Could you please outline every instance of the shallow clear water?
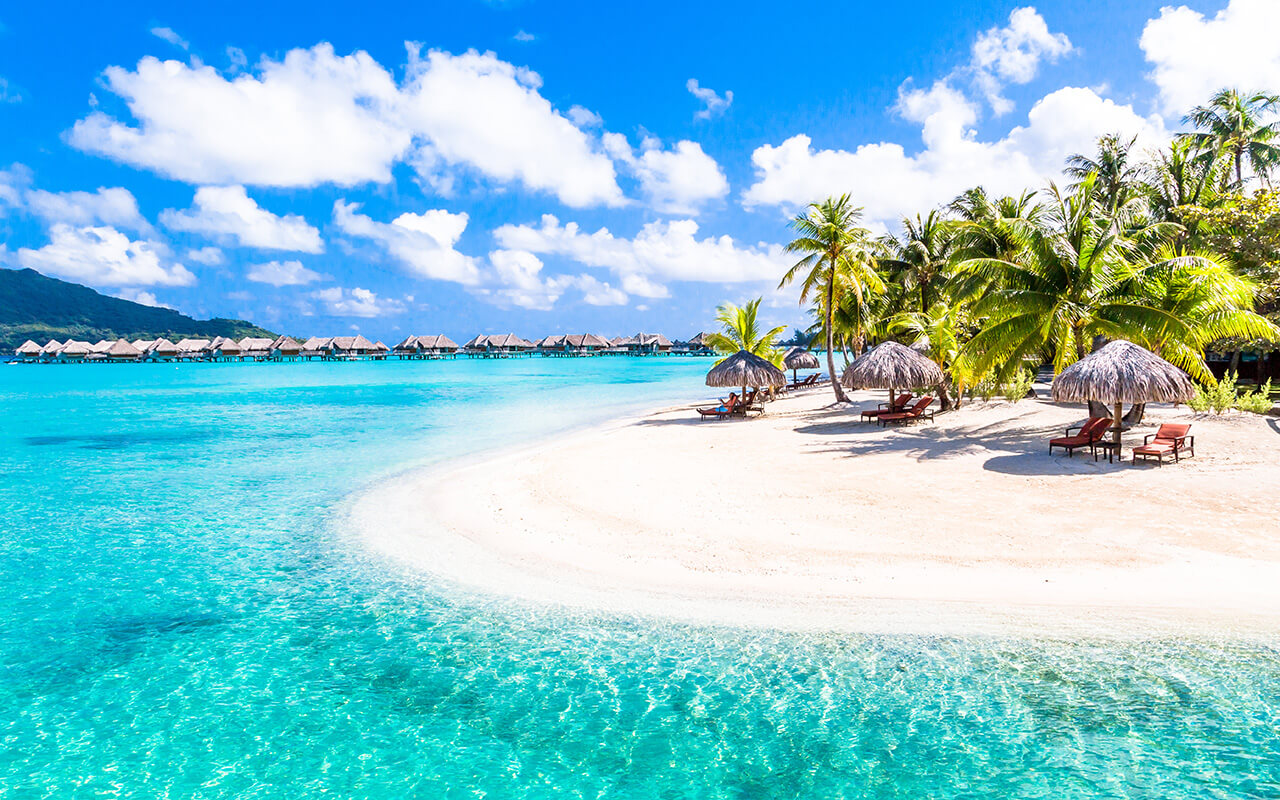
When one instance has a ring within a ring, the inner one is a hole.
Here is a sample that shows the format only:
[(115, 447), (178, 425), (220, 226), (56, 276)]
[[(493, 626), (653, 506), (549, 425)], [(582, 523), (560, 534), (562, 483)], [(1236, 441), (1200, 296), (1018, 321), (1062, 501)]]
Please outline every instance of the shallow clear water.
[(784, 798), (1137, 797), (1280, 797), (1280, 648), (1252, 643), (1097, 643), (743, 632), (549, 612), (445, 591), (363, 552), (338, 522), (351, 495), (396, 472), (606, 419), (630, 409), (707, 396), (704, 361), (672, 358), (343, 364), (0, 367), (0, 797), (153, 796), (190, 797)]

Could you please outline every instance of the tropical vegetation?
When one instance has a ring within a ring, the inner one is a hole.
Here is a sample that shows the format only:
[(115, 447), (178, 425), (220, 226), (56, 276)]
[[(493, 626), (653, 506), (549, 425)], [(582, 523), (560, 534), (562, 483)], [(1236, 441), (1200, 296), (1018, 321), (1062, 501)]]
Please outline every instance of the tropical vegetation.
[[(1280, 165), (1280, 99), (1270, 93), (1223, 90), (1185, 116), (1187, 131), (1155, 151), (1141, 151), (1135, 140), (1115, 133), (1099, 138), (1096, 152), (1075, 154), (1065, 160), (1063, 180), (1013, 196), (992, 196), (982, 186), (970, 189), (944, 206), (904, 218), (896, 233), (876, 238), (862, 223), (862, 211), (847, 194), (813, 203), (791, 223), (796, 235), (786, 250), (801, 257), (784, 275), (779, 288), (797, 281), (814, 320), (806, 333), (811, 344), (824, 349), (830, 374), (836, 375), (836, 353), (847, 363), (867, 346), (891, 338), (913, 347), (940, 365), (947, 380), (938, 390), (944, 409), (968, 397), (1023, 394), (1034, 370), (1048, 364), (1056, 375), (1109, 339), (1126, 339), (1143, 345), (1186, 371), (1208, 392), (1220, 384), (1206, 354), (1230, 353), (1232, 369), (1238, 369), (1242, 353), (1272, 350), (1280, 336), (1280, 192), (1270, 189), (1274, 170)], [(836, 401), (846, 400), (837, 381), (833, 381)], [(1256, 397), (1242, 405), (1262, 406)]]

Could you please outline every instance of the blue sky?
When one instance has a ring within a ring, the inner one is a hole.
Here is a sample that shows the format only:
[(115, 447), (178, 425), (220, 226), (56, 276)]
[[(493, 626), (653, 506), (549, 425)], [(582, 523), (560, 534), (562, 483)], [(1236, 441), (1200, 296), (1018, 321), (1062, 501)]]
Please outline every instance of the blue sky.
[(269, 4), (88, 4), (70, 11), (31, 3), (0, 11), (0, 260), (198, 316), (238, 316), (296, 334), (360, 332), (389, 341), (410, 333), (514, 332), (531, 338), (565, 330), (619, 334), (654, 329), (682, 339), (707, 326), (718, 303), (764, 295), (772, 322), (802, 324), (794, 292), (773, 290), (786, 266), (787, 219), (810, 200), (850, 191), (875, 230), (893, 230), (901, 215), (929, 210), (976, 183), (1000, 192), (1042, 186), (1070, 152), (1088, 149), (1099, 134), (1121, 130), (1154, 147), (1179, 128), (1180, 113), (1222, 85), (1280, 89), (1280, 4), (1269, 0), (1197, 2), (1163, 8), (1159, 2), (1001, 3), (832, 4), (818, 21), (785, 5), (727, 4), (480, 3)]

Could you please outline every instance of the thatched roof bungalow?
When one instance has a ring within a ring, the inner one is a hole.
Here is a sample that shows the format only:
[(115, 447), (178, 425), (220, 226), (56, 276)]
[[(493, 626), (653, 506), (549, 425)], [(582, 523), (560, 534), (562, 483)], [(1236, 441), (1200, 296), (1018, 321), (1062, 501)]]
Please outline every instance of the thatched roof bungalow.
[(239, 344), (235, 340), (225, 337), (217, 337), (211, 342), (210, 349), (210, 356), (214, 358), (238, 358), (241, 354), (241, 349)]
[(403, 358), (450, 355), (455, 354), (459, 349), (458, 345), (446, 336), (442, 335), (410, 335), (395, 346), (392, 351)]
[(514, 354), (530, 352), (534, 349), (535, 344), (513, 334), (509, 333), (500, 335), (478, 335), (464, 345), (464, 349), (468, 352), (490, 354)]
[(709, 354), (714, 352), (707, 340), (709, 335), (704, 332), (699, 332), (686, 343), (687, 348), (691, 353), (698, 354)]
[(31, 340), (27, 340), (15, 350), (15, 355), (27, 359), (32, 359), (39, 358), (42, 352), (42, 346)]
[(327, 349), (336, 356), (353, 356), (370, 355), (376, 351), (376, 344), (362, 335), (351, 337), (335, 337), (330, 340)]
[(600, 352), (610, 347), (609, 340), (593, 334), (560, 334), (546, 337), (537, 343), (537, 348), (546, 355), (584, 355)]
[(154, 344), (155, 340), (149, 340), (139, 339), (132, 342), (132, 345), (142, 353), (146, 353), (151, 347)]
[(210, 351), (212, 342), (208, 339), (203, 339), (183, 338), (175, 344), (179, 357), (189, 359), (202, 357)]
[(296, 340), (288, 336), (283, 335), (276, 338), (270, 345), (269, 350), (272, 356), (276, 358), (295, 358), (299, 356), (303, 349), (303, 345)]
[(68, 340), (58, 351), (57, 358), (65, 360), (82, 360), (93, 353), (92, 345), (87, 342), (72, 340)]
[(142, 356), (142, 351), (135, 347), (125, 339), (121, 338), (114, 342), (110, 346), (105, 352), (107, 359), (111, 361), (134, 361), (139, 360)]
[(93, 345), (94, 354), (103, 355), (109, 350), (113, 343), (108, 340), (102, 339)]
[(270, 356), (272, 349), (272, 340), (262, 337), (244, 337), (239, 342), (242, 357), (243, 356), (258, 359), (266, 358)]
[(637, 333), (636, 335), (625, 340), (622, 344), (630, 354), (642, 354), (669, 353), (673, 347), (673, 343), (666, 337), (660, 334)]
[(55, 357), (63, 344), (52, 338), (48, 343), (41, 348), (41, 355), (48, 358)]
[(155, 360), (169, 360), (176, 358), (180, 355), (180, 350), (174, 343), (167, 339), (162, 337), (153, 341), (150, 346), (145, 352), (146, 357)]

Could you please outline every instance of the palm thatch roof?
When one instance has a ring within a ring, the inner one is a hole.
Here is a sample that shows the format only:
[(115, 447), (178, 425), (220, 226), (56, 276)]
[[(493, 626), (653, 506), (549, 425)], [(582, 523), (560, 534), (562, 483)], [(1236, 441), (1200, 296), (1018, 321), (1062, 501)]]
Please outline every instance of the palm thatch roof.
[(16, 349), (16, 354), (25, 356), (38, 355), (42, 352), (41, 346), (32, 340), (27, 340)]
[(930, 338), (926, 335), (922, 335), (915, 340), (909, 347), (912, 350), (923, 355), (927, 355), (931, 348), (931, 343)]
[(242, 351), (259, 352), (265, 352), (272, 349), (272, 340), (266, 338), (252, 337), (243, 337), (239, 344)]
[(1063, 402), (1095, 401), (1110, 405), (1119, 403), (1186, 402), (1194, 395), (1194, 386), (1186, 373), (1148, 350), (1125, 340), (1114, 340), (1066, 369), (1054, 380), (1051, 391), (1053, 400)]
[(374, 342), (373, 349), (376, 352), (390, 352), (390, 348), (384, 343), (380, 340)]
[(941, 383), (945, 378), (937, 364), (902, 344), (892, 341), (885, 341), (851, 363), (841, 378), (841, 384), (848, 388), (900, 389), (931, 386)]
[(820, 367), (820, 363), (817, 357), (810, 351), (802, 347), (797, 346), (791, 348), (784, 357), (784, 364), (787, 369), (814, 369)]
[(204, 339), (183, 338), (175, 344), (179, 352), (190, 353), (196, 353), (201, 352), (209, 348), (212, 340)]
[(89, 355), (93, 352), (93, 347), (87, 342), (72, 340), (68, 340), (59, 351), (58, 355), (64, 357), (81, 357)]
[(235, 340), (224, 337), (217, 337), (211, 344), (211, 349), (217, 351), (229, 354), (239, 354), (241, 351), (241, 347)]
[(174, 356), (178, 354), (179, 350), (175, 344), (169, 340), (162, 337), (152, 342), (148, 352), (163, 356)]
[(138, 339), (132, 342), (132, 345), (141, 352), (145, 352), (149, 350), (152, 345), (154, 344), (155, 340)]
[(103, 339), (97, 342), (93, 347), (94, 354), (105, 353), (111, 346), (113, 342)]
[(695, 348), (708, 346), (706, 340), (708, 334), (704, 332), (700, 332), (690, 339), (687, 344)]
[(326, 349), (332, 341), (331, 338), (312, 336), (305, 341), (302, 346), (303, 350), (308, 351), (316, 351)]
[(296, 340), (289, 336), (281, 335), (271, 343), (271, 350), (286, 353), (299, 353), (302, 349), (302, 345)]
[(711, 369), (707, 374), (705, 382), (707, 386), (718, 387), (780, 387), (786, 385), (786, 375), (770, 362), (743, 349), (735, 354), (725, 359)]
[(142, 355), (141, 351), (126, 340), (122, 338), (112, 344), (105, 352), (109, 357), (116, 358), (137, 358)]

